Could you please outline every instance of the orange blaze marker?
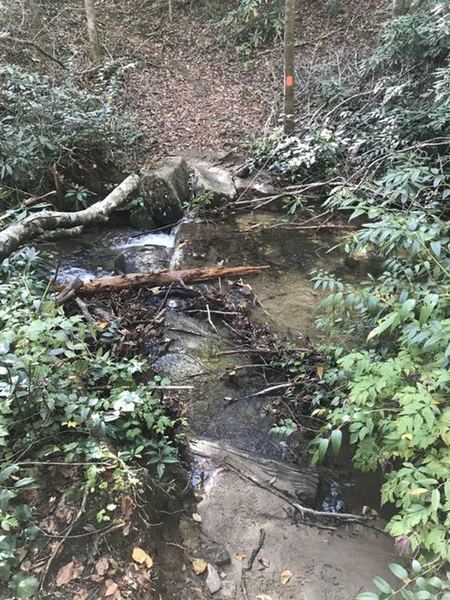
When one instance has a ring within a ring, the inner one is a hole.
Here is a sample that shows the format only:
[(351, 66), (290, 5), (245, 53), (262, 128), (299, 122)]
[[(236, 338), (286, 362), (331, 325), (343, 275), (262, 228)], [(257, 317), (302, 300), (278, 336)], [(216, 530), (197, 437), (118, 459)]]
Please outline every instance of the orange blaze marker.
[(286, 86), (289, 87), (293, 87), (294, 83), (294, 79), (293, 75), (287, 75), (286, 78)]

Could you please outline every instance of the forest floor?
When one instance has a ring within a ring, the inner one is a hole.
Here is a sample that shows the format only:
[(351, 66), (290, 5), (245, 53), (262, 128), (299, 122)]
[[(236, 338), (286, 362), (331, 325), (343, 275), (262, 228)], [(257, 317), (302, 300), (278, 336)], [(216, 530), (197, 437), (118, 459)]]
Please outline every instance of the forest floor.
[[(278, 40), (254, 53), (253, 57), (244, 59), (233, 46), (226, 46), (220, 22), (229, 3), (180, 1), (174, 3), (173, 21), (169, 22), (166, 1), (145, 2), (104, 0), (97, 3), (101, 37), (109, 65), (103, 70), (91, 68), (84, 49), (85, 31), (84, 14), (78, 2), (70, 0), (62, 7), (50, 0), (44, 0), (44, 31), (55, 55), (64, 62), (69, 62), (83, 84), (101, 87), (118, 66), (122, 67), (123, 86), (120, 102), (124, 110), (130, 111), (142, 136), (132, 161), (140, 168), (168, 154), (211, 151), (243, 152), (248, 142), (276, 123), (280, 112), (282, 93), (282, 40)], [(300, 0), (299, 5), (297, 31), (298, 106), (306, 114), (313, 108), (322, 89), (324, 79), (331, 77), (336, 86), (355, 79), (359, 61), (375, 46), (380, 24), (388, 15), (388, 0), (344, 0), (334, 3), (319, 3), (313, 0)], [(33, 62), (47, 63), (45, 58), (34, 55)], [(46, 63), (44, 68), (59, 70), (57, 66)]]

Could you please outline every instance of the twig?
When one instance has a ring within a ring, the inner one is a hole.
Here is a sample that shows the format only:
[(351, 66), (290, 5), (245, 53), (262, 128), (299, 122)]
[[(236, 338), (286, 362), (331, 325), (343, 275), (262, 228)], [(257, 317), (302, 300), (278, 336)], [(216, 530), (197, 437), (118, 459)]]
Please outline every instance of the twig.
[(277, 390), (284, 389), (295, 386), (299, 382), (289, 382), (291, 383), (286, 383), (274, 385), (264, 389), (257, 392), (240, 398), (240, 400), (250, 399), (251, 398), (266, 395), (272, 392)]
[(74, 297), (79, 289), (83, 288), (83, 281), (77, 276), (70, 284), (63, 288), (61, 292), (57, 296), (55, 301), (58, 306), (62, 305), (67, 301)]
[(167, 391), (186, 390), (193, 390), (195, 386), (185, 385), (170, 385), (166, 386), (156, 386), (152, 389)]
[(218, 335), (218, 331), (211, 318), (211, 315), (209, 305), (207, 304), (206, 306), (208, 323), (212, 326), (211, 327), (216, 334)]
[(68, 67), (58, 59), (47, 52), (36, 43), (28, 40), (23, 40), (18, 38), (12, 37), (6, 32), (0, 34), (0, 41), (9, 41), (14, 43), (18, 43), (28, 47), (34, 48), (36, 50), (45, 57), (57, 63), (61, 67), (66, 70), (68, 70)]
[(55, 549), (50, 557), (42, 574), (40, 584), (40, 589), (42, 589), (51, 566), (53, 562), (59, 553), (64, 544), (66, 540), (69, 536), (75, 525), (85, 511), (87, 501), (89, 493), (89, 487), (86, 485), (84, 493), (80, 507), (75, 517), (72, 521), (66, 532), (63, 537), (57, 545)]
[[(216, 353), (215, 355), (218, 356), (230, 355), (239, 354), (276, 354), (278, 350), (273, 350), (265, 348), (245, 348), (241, 349), (238, 349), (222, 351)], [(292, 351), (295, 352), (311, 352), (311, 349), (303, 348), (293, 348)]]
[(350, 513), (343, 513), (320, 511), (306, 507), (292, 500), (285, 494), (273, 487), (264, 483), (252, 475), (243, 472), (226, 460), (222, 462), (230, 469), (243, 479), (247, 479), (262, 489), (264, 489), (277, 496), (286, 502), (302, 516), (309, 515), (315, 517), (320, 517), (333, 518), (348, 522), (357, 522), (386, 534), (384, 530), (366, 522), (371, 518), (361, 515), (357, 515)]
[(75, 301), (77, 305), (80, 309), (87, 322), (93, 323), (96, 321), (95, 320), (88, 310), (87, 305), (81, 298), (77, 297), (76, 296)]
[(259, 533), (260, 533), (258, 544), (256, 547), (252, 552), (247, 565), (245, 568), (246, 571), (250, 571), (252, 568), (255, 560), (258, 554), (262, 548), (264, 543), (266, 534), (265, 530), (261, 528)]

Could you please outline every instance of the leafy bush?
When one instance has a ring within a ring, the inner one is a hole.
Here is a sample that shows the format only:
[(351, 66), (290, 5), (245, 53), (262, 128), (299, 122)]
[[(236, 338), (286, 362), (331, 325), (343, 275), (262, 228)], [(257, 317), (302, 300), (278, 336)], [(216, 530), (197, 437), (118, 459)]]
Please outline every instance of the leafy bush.
[(19, 597), (29, 597), (35, 592), (35, 582), (24, 574), (13, 574), (19, 563), (15, 548), (36, 536), (39, 530), (33, 525), (31, 509), (22, 497), (25, 489), (44, 487), (45, 463), (55, 461), (86, 463), (85, 478), (92, 491), (109, 485), (103, 476), (107, 468), (114, 473), (114, 480), (130, 485), (135, 478), (133, 469), (136, 459), (144, 459), (146, 464), (154, 465), (158, 474), (162, 477), (166, 465), (177, 462), (177, 451), (172, 440), (177, 422), (168, 416), (154, 392), (155, 380), (143, 385), (137, 382), (137, 376), (145, 371), (145, 361), (135, 358), (124, 361), (113, 360), (110, 352), (94, 341), (99, 332), (84, 324), (79, 316), (67, 317), (55, 303), (44, 284), (40, 283), (36, 271), (36, 256), (30, 251), (3, 263), (0, 290), (0, 448), (1, 461), (0, 490), (0, 579), (7, 582)]
[[(381, 501), (394, 505), (397, 511), (386, 527), (404, 553), (423, 556), (426, 562), (437, 558), (433, 568), (450, 559), (450, 317), (450, 241), (448, 215), (450, 147), (449, 97), (450, 85), (448, 2), (426, 1), (410, 13), (387, 24), (377, 53), (363, 66), (362, 77), (355, 85), (359, 91), (304, 117), (296, 137), (268, 139), (261, 144), (254, 160), (259, 167), (265, 165), (284, 179), (300, 183), (325, 182), (320, 188), (328, 210), (349, 210), (352, 218), (365, 222), (346, 248), (353, 260), (379, 256), (381, 274), (354, 285), (324, 271), (313, 274), (316, 285), (329, 293), (321, 304), (318, 325), (328, 333), (328, 341), (323, 350), (329, 362), (313, 404), (313, 415), (324, 420), (324, 428), (312, 443), (313, 461), (321, 460), (331, 451), (337, 452), (346, 431), (355, 450), (354, 462), (361, 470), (383, 469), (385, 476)], [(440, 598), (418, 578), (418, 592), (405, 587), (395, 595), (380, 581), (381, 598)], [(317, 143), (317, 132), (332, 131), (330, 146)], [(378, 598), (376, 594), (362, 593), (359, 600)]]
[(402, 566), (396, 563), (391, 563), (389, 566), (390, 570), (401, 583), (397, 586), (393, 587), (387, 581), (380, 577), (375, 577), (373, 581), (380, 593), (364, 592), (357, 594), (355, 600), (392, 600), (401, 598), (404, 600), (450, 600), (450, 571), (446, 576), (440, 577), (434, 574), (438, 565), (434, 562), (422, 566), (416, 559), (412, 563), (410, 573)]
[(312, 181), (319, 176), (326, 178), (333, 176), (340, 157), (345, 150), (346, 141), (340, 128), (332, 129), (324, 127), (315, 129), (310, 129), (302, 135), (285, 137), (280, 131), (276, 131), (266, 138), (253, 143), (251, 148), (252, 154), (253, 168), (265, 168), (286, 181), (293, 181), (300, 180), (304, 182)]
[[(431, 219), (425, 212), (415, 211), (408, 214), (400, 212), (388, 213), (362, 228), (349, 250), (354, 256), (374, 249), (385, 257), (383, 275), (360, 286), (350, 285), (325, 273), (315, 274), (316, 285), (330, 292), (320, 306), (324, 314), (318, 325), (336, 334), (340, 331), (354, 339), (345, 346), (332, 349), (334, 368), (330, 368), (324, 379), (333, 389), (331, 407), (319, 409), (320, 414), (326, 415), (331, 429), (347, 427), (350, 433), (350, 442), (356, 445), (355, 464), (362, 470), (373, 470), (380, 466), (388, 472), (382, 491), (382, 501), (392, 503), (400, 510), (387, 527), (396, 538), (407, 537), (413, 551), (420, 549), (449, 559), (450, 484), (447, 480), (450, 469), (450, 413), (448, 399), (450, 395), (450, 328), (448, 290), (450, 279), (450, 241), (446, 233), (448, 226), (437, 217)], [(373, 217), (382, 209), (371, 209), (368, 214)]]
[(239, 52), (245, 56), (250, 56), (253, 51), (274, 38), (281, 36), (284, 28), (283, 4), (282, 0), (239, 0), (237, 7), (231, 10), (221, 21), (220, 26), (225, 32), (223, 36), (227, 43), (232, 43), (237, 46)]
[(71, 179), (71, 168), (75, 164), (95, 170), (97, 162), (108, 157), (113, 149), (131, 139), (134, 134), (129, 125), (122, 125), (113, 106), (114, 89), (108, 90), (103, 97), (78, 88), (70, 80), (59, 86), (53, 84), (48, 78), (32, 73), (27, 73), (16, 67), (7, 66), (0, 69), (0, 189), (14, 191), (15, 195), (10, 194), (10, 200), (25, 193), (41, 193), (54, 188), (52, 169), (55, 167), (64, 174), (60, 179), (64, 190), (74, 188), (78, 182)]

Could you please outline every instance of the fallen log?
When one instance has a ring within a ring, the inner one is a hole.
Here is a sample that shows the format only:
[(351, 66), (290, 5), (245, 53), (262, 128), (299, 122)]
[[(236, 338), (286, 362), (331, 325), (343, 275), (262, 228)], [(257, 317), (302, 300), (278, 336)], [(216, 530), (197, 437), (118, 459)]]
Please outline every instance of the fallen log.
[[(174, 283), (183, 285), (190, 283), (201, 282), (224, 277), (236, 277), (254, 274), (269, 268), (269, 266), (245, 266), (233, 267), (211, 266), (201, 268), (189, 269), (177, 271), (171, 271), (167, 269), (158, 270), (148, 273), (133, 273), (114, 276), (107, 276), (99, 278), (93, 281), (84, 282), (82, 286), (78, 291), (82, 294), (89, 295), (110, 291), (116, 291), (128, 288), (132, 288), (144, 286), (161, 286), (174, 284)], [(62, 290), (64, 286), (58, 286), (56, 290)]]
[(104, 222), (108, 220), (111, 212), (122, 205), (128, 197), (140, 185), (140, 177), (136, 175), (130, 175), (104, 199), (83, 210), (72, 212), (44, 211), (28, 216), (20, 222), (11, 225), (0, 232), (0, 260), (7, 257), (22, 245), (50, 231), (67, 229), (68, 230), (95, 222)]

